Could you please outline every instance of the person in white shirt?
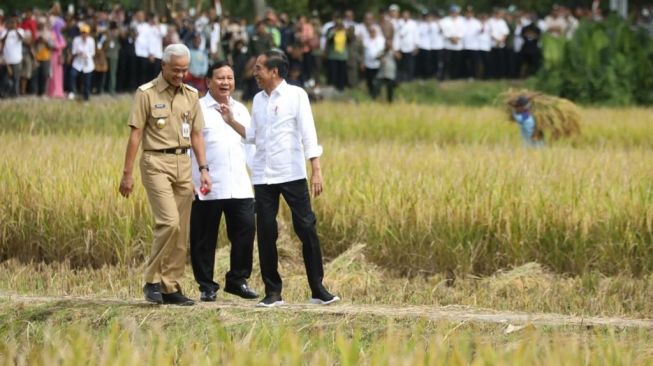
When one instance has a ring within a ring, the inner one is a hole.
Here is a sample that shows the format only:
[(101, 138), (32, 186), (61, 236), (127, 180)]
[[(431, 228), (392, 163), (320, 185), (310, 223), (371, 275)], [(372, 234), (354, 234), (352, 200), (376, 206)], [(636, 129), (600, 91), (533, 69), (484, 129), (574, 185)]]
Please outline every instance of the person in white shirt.
[(89, 101), (91, 87), (92, 77), (95, 66), (93, 59), (96, 50), (95, 41), (90, 35), (90, 26), (86, 24), (79, 25), (80, 35), (73, 39), (72, 48), (72, 65), (70, 76), (70, 83), (72, 91), (69, 95), (69, 99), (74, 99), (77, 92), (77, 80), (80, 73), (82, 78), (83, 98), (85, 101)]
[(255, 193), (258, 248), (262, 279), (265, 285), (265, 297), (257, 306), (272, 307), (284, 304), (281, 296), (282, 281), (278, 271), (278, 259), (276, 242), (278, 235), (277, 218), (280, 196), (284, 198), (291, 210), (294, 230), (302, 243), (302, 251), (311, 294), (310, 303), (324, 305), (339, 301), (340, 297), (330, 294), (322, 283), (324, 274), (320, 244), (316, 228), (316, 219), (311, 206), (306, 170), (306, 159), (310, 160), (312, 173), (310, 180), (310, 192), (315, 198), (323, 192), (323, 183), (320, 162), (322, 148), (318, 143), (312, 112), (307, 93), (301, 88), (290, 85), (284, 80), (288, 71), (288, 60), (284, 53), (277, 50), (270, 50), (257, 57), (254, 72), (254, 76), (261, 90), (253, 100), (251, 126), (247, 128), (235, 120), (231, 107), (221, 103), (220, 108), (224, 120), (248, 142), (257, 146), (252, 168), (252, 179)]
[(439, 13), (433, 12), (429, 18), (430, 35), (431, 43), (431, 60), (433, 67), (433, 73), (438, 80), (443, 80), (444, 76), (444, 41), (444, 37), (440, 23)]
[(460, 77), (462, 73), (463, 57), (463, 38), (465, 34), (465, 27), (466, 23), (463, 17), (460, 16), (460, 7), (456, 5), (452, 5), (450, 8), (449, 15), (441, 20), (440, 23), (445, 40), (444, 49), (445, 47), (444, 60), (445, 77), (454, 79)]
[(415, 74), (415, 58), (418, 52), (418, 45), (419, 31), (416, 23), (411, 17), (410, 11), (404, 9), (401, 19), (396, 23), (394, 37), (394, 49), (401, 54), (398, 67), (398, 81), (412, 81)]
[(417, 22), (418, 36), (417, 44), (418, 46), (418, 50), (416, 64), (416, 75), (421, 78), (428, 78), (433, 74), (432, 45), (432, 38), (435, 36), (432, 34), (431, 19), (433, 18), (432, 14), (426, 12), (422, 14), (422, 18)]
[(150, 24), (146, 21), (145, 14), (141, 9), (135, 13), (132, 28), (136, 31), (136, 36), (134, 42), (134, 49), (137, 62), (136, 70), (139, 71), (135, 78), (138, 78), (138, 85), (143, 84), (152, 79), (152, 72), (153, 68), (151, 65), (154, 60), (151, 56), (150, 49), (151, 33), (152, 29)]
[(481, 71), (479, 77), (485, 79), (489, 77), (489, 61), (491, 49), (491, 39), (489, 23), (489, 18), (488, 14), (482, 13), (479, 16), (479, 20), (481, 24), (481, 32), (478, 39), (478, 50), (481, 66)]
[(148, 59), (149, 63), (148, 71), (151, 79), (155, 78), (161, 70), (161, 60), (163, 53), (163, 39), (167, 33), (167, 26), (160, 23), (158, 15), (154, 14), (151, 14), (149, 23), (150, 27), (148, 38)]
[(365, 12), (362, 23), (356, 25), (356, 36), (361, 39), (364, 44), (370, 36), (369, 28), (375, 28), (377, 35), (383, 36), (381, 28), (376, 21), (372, 12)]
[(378, 95), (378, 91), (375, 85), (375, 79), (380, 67), (380, 58), (383, 53), (385, 46), (385, 39), (378, 28), (374, 26), (370, 26), (366, 31), (367, 37), (363, 38), (365, 78), (368, 91), (373, 99)]
[(509, 60), (509, 50), (506, 46), (507, 37), (510, 33), (508, 25), (504, 18), (504, 12), (498, 8), (494, 12), (488, 23), (489, 23), (492, 46), (490, 57), (490, 65), (489, 76), (495, 78), (503, 78), (508, 76), (509, 72), (508, 66)]
[(21, 69), (23, 42), (25, 35), (24, 30), (17, 27), (18, 22), (16, 17), (11, 17), (6, 23), (6, 29), (0, 32), (0, 43), (4, 44), (3, 51), (3, 58), (7, 66), (8, 77), (13, 81), (12, 87), (10, 91), (9, 96), (15, 97), (19, 95), (20, 85)]
[(205, 78), (209, 91), (199, 102), (205, 122), (203, 133), (205, 143), (206, 161), (209, 166), (209, 174), (214, 185), (211, 192), (206, 193), (201, 190), (199, 165), (193, 152), (191, 152), (193, 185), (196, 190), (190, 217), (190, 255), (195, 280), (199, 285), (201, 301), (216, 301), (216, 291), (221, 287), (213, 279), (216, 248), (221, 217), (225, 215), (227, 235), (231, 244), (230, 269), (226, 274), (224, 291), (248, 299), (258, 298), (257, 293), (248, 286), (247, 281), (252, 271), (252, 258), (255, 228), (254, 198), (247, 166), (253, 153), (253, 147), (245, 144), (239, 134), (227, 125), (216, 108), (221, 104), (229, 105), (235, 120), (246, 127), (250, 127), (250, 116), (246, 107), (231, 97), (235, 87), (234, 71), (226, 62), (218, 62), (210, 67)]
[(467, 7), (465, 13), (465, 19), (466, 23), (465, 28), (465, 34), (463, 39), (465, 71), (465, 76), (470, 79), (479, 78), (480, 76), (480, 53), (479, 49), (480, 43), (480, 36), (483, 30), (481, 22), (474, 16), (474, 12), (472, 7)]

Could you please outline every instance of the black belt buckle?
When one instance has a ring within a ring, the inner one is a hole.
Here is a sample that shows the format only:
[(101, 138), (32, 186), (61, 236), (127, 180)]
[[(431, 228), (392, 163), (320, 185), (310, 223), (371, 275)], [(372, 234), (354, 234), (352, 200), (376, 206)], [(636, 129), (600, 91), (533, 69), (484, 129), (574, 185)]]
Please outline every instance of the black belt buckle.
[(152, 150), (154, 151), (166, 154), (171, 154), (180, 155), (185, 154), (188, 152), (188, 148), (172, 148), (168, 149)]

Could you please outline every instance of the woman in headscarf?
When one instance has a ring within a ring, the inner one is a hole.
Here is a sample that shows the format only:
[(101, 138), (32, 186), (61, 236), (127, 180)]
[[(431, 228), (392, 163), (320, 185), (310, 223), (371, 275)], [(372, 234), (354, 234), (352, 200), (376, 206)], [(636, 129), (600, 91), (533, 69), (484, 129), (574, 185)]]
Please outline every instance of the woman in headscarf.
[(50, 11), (50, 15), (49, 19), (53, 36), (54, 46), (51, 50), (51, 74), (48, 86), (48, 96), (58, 98), (65, 98), (63, 87), (64, 82), (63, 69), (64, 62), (63, 51), (66, 46), (66, 42), (61, 31), (65, 24), (64, 20), (60, 16), (61, 9), (59, 3), (55, 3)]

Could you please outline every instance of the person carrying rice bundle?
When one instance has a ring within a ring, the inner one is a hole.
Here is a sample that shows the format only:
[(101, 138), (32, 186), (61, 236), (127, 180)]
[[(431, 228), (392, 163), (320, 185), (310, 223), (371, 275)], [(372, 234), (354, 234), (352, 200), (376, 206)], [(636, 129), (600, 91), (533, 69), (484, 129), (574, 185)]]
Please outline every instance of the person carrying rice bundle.
[(553, 141), (563, 137), (569, 137), (580, 133), (580, 114), (575, 104), (565, 99), (525, 90), (517, 92), (510, 90), (501, 94), (500, 99), (506, 104), (509, 118), (519, 124), (523, 140), (527, 147), (543, 147), (545, 140)]
[(519, 124), (522, 138), (526, 147), (540, 147), (544, 146), (543, 135), (537, 128), (535, 119), (531, 112), (531, 101), (525, 96), (521, 95), (511, 102), (513, 108), (511, 112), (513, 120)]

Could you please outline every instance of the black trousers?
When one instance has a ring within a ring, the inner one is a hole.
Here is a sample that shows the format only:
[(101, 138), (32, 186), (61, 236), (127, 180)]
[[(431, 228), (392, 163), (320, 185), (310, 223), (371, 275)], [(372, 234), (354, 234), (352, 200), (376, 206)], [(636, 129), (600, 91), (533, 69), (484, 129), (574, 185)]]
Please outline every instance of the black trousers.
[(412, 81), (415, 75), (415, 66), (416, 62), (415, 61), (416, 57), (410, 52), (406, 53), (401, 51), (401, 58), (398, 63), (398, 70), (397, 68), (398, 73), (397, 78), (399, 82)]
[(278, 256), (276, 243), (278, 236), (278, 228), (276, 219), (278, 212), (281, 195), (287, 203), (291, 211), (294, 231), (302, 243), (302, 252), (309, 285), (313, 297), (317, 297), (326, 292), (322, 284), (324, 274), (320, 244), (316, 229), (316, 218), (312, 210), (306, 178), (294, 181), (277, 184), (263, 185), (254, 185), (257, 218), (256, 223), (259, 255), (262, 277), (265, 287), (265, 294), (281, 294), (282, 288), (282, 281), (278, 271)]
[(433, 71), (434, 69), (433, 64), (433, 60), (432, 58), (433, 54), (431, 50), (419, 49), (416, 59), (416, 76), (424, 79), (429, 78), (433, 75)]
[(377, 89), (376, 89), (374, 84), (376, 76), (379, 70), (378, 68), (367, 68), (366, 66), (365, 71), (365, 75), (366, 85), (371, 97), (374, 99), (376, 98), (378, 94)]
[(213, 280), (215, 253), (220, 222), (223, 212), (226, 220), (227, 235), (231, 244), (230, 259), (230, 268), (225, 277), (226, 284), (230, 286), (236, 286), (246, 283), (252, 272), (252, 258), (255, 229), (254, 200), (250, 199), (227, 199), (202, 201), (195, 199), (192, 204), (190, 223), (190, 251), (192, 267), (195, 279), (199, 286), (200, 291), (217, 291), (219, 285)]

